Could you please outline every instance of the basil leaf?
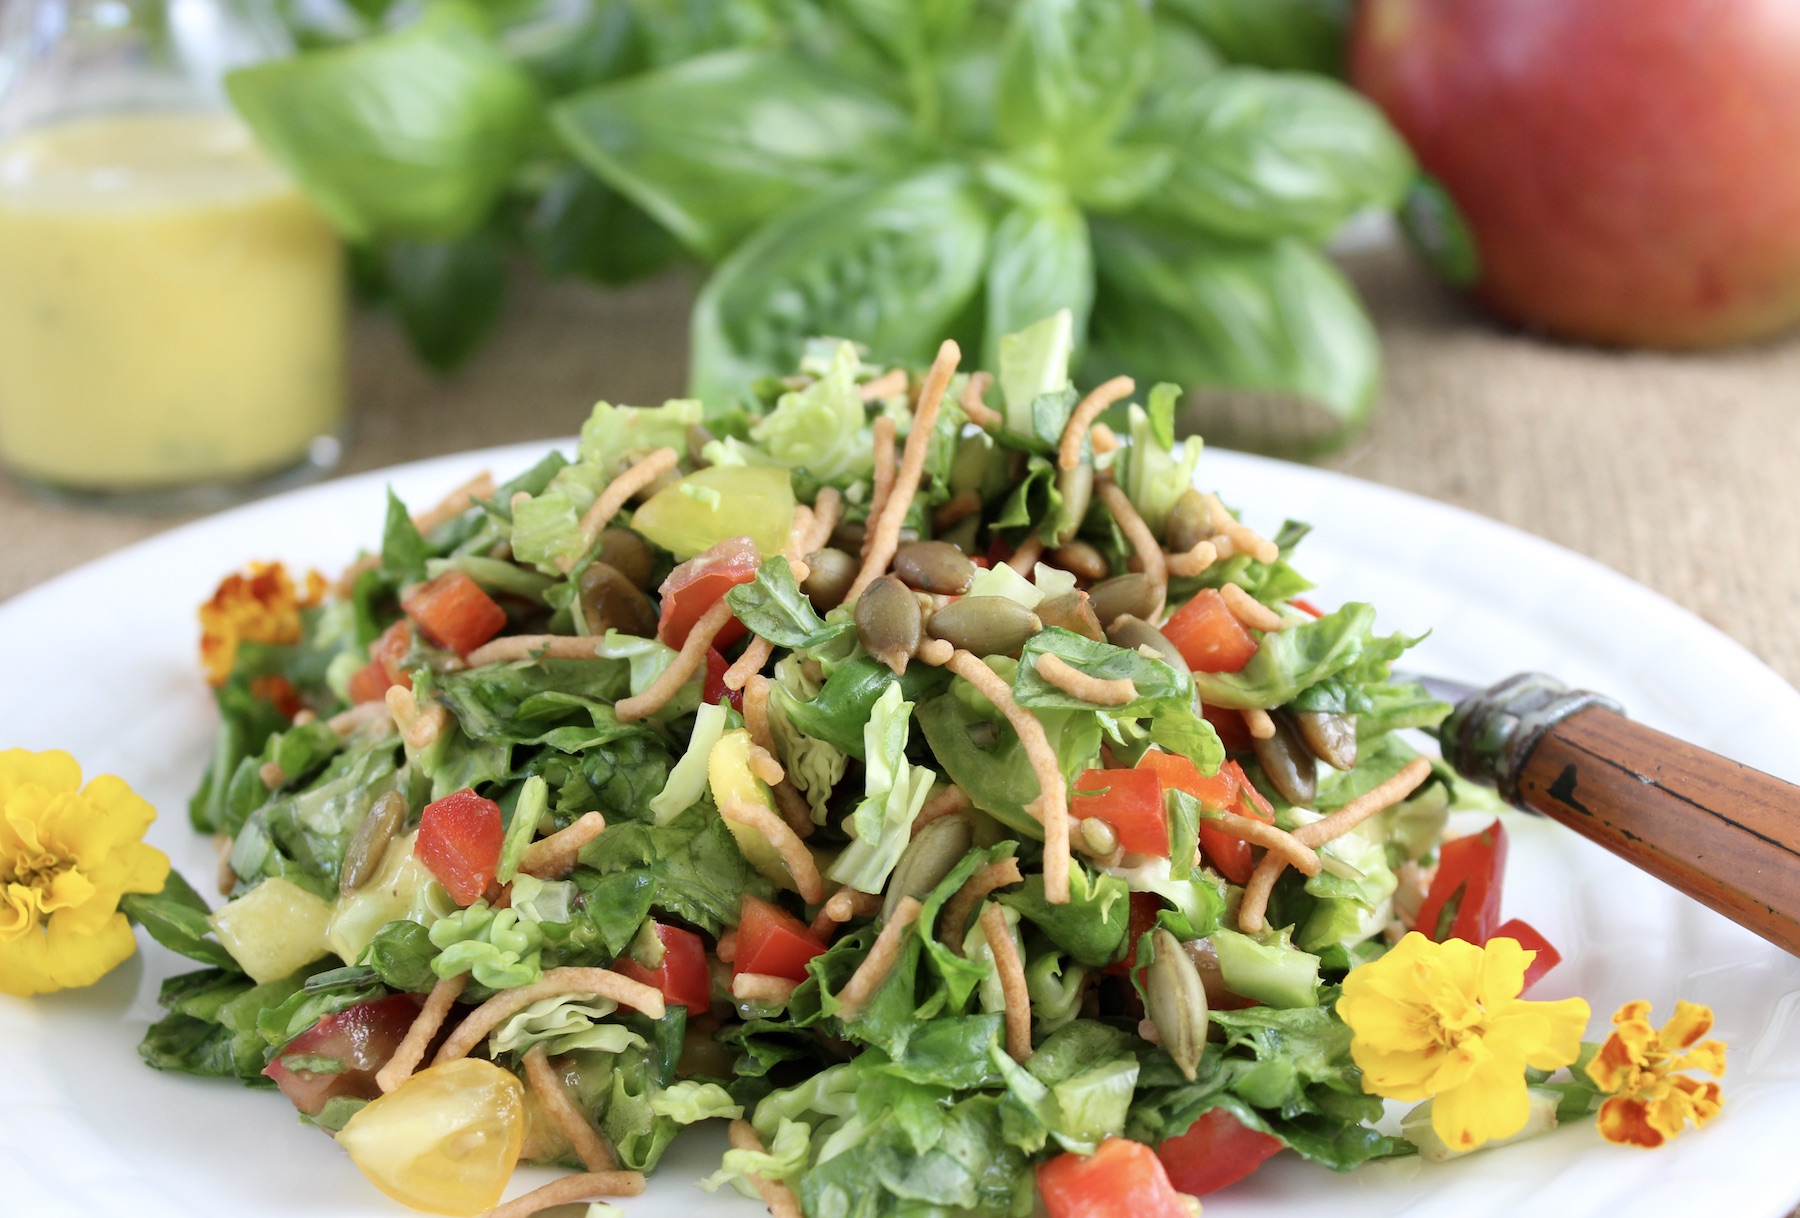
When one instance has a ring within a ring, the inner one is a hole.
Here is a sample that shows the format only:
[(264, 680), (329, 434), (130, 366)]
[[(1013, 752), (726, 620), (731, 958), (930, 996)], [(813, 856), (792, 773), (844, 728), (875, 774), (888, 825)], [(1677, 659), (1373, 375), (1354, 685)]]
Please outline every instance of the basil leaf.
[(354, 241), (386, 236), (441, 239), (472, 231), (488, 213), (523, 155), (538, 122), (539, 98), (530, 80), (501, 53), (478, 10), (458, 0), (441, 0), (405, 29), (352, 44), (238, 70), (226, 77), (227, 93), (262, 145), (296, 179), (338, 230)]
[(839, 0), (832, 6), (841, 17), (886, 51), (897, 63), (918, 70), (930, 70), (932, 58), (967, 26), (975, 7), (973, 0)]
[(382, 255), (389, 298), (415, 349), (428, 364), (439, 371), (450, 371), (463, 362), (489, 333), (501, 315), (506, 286), (504, 245), (492, 230), (483, 230), (447, 241), (398, 240), (387, 244)]
[(850, 187), (789, 212), (758, 231), (721, 264), (696, 301), (693, 317), (693, 396), (720, 403), (762, 375), (784, 373), (796, 363), (808, 339), (824, 332), (868, 344), (876, 358), (925, 364), (976, 293), (983, 266), (990, 224), (969, 174), (953, 167), (938, 167), (896, 181)]
[(128, 893), (119, 900), (119, 909), (144, 927), (159, 944), (183, 956), (236, 973), (241, 973), (241, 968), (225, 948), (212, 937), (208, 906), (178, 872), (170, 871), (160, 892), (153, 894)]
[(1149, 10), (1137, 0), (1021, 0), (1016, 7), (1001, 51), (998, 132), (1004, 144), (1048, 143), (1072, 161), (1070, 154), (1105, 142), (1132, 112), (1150, 76), (1153, 48)]
[(1287, 396), (1318, 408), (1325, 426), (1290, 442), (1304, 451), (1322, 451), (1338, 446), (1367, 421), (1379, 379), (1379, 349), (1373, 326), (1340, 273), (1319, 252), (1292, 240), (1263, 245), (1234, 245), (1156, 234), (1139, 227), (1112, 223), (1094, 227), (1099, 288), (1090, 336), (1090, 366), (1131, 368), (1142, 381), (1166, 378), (1188, 388), (1217, 387)]
[(1230, 62), (1337, 75), (1342, 71), (1345, 38), (1351, 16), (1353, 0), (1164, 0), (1159, 9), (1189, 23)]
[(1396, 207), (1413, 181), (1414, 163), (1405, 145), (1376, 107), (1341, 84), (1314, 77), (1233, 67), (1191, 84), (1182, 82), (1157, 90), (1134, 134), (1158, 140), (1176, 151), (1166, 184), (1143, 200), (1144, 211), (1221, 236), (1245, 240), (1296, 235), (1323, 240), (1360, 209)]
[(597, 179), (586, 168), (571, 162), (552, 176), (534, 206), (521, 234), (543, 269), (551, 275), (580, 274), (608, 286), (622, 285), (653, 274), (680, 258), (684, 251), (673, 235), (632, 202)]
[(779, 555), (762, 562), (754, 581), (734, 587), (726, 594), (735, 616), (754, 633), (776, 646), (790, 649), (815, 647), (856, 629), (850, 619), (828, 623), (819, 618), (808, 599), (797, 586), (787, 559)]
[(382, 543), (381, 561), (382, 571), (397, 583), (417, 582), (425, 579), (425, 561), (429, 551), (426, 543), (412, 520), (407, 508), (389, 487), (387, 494), (387, 504)]
[(1004, 214), (995, 228), (990, 246), (986, 275), (985, 367), (998, 367), (999, 338), (1017, 332), (1065, 307), (1070, 310), (1078, 349), (1085, 337), (1094, 290), (1093, 254), (1082, 211), (1066, 201), (1053, 201), (1034, 206), (1019, 206)]
[(704, 57), (581, 93), (555, 106), (552, 120), (567, 146), (604, 181), (636, 203), (703, 257), (719, 259), (764, 222), (856, 175), (892, 165), (910, 129), (904, 111), (829, 68), (775, 52), (730, 51)]

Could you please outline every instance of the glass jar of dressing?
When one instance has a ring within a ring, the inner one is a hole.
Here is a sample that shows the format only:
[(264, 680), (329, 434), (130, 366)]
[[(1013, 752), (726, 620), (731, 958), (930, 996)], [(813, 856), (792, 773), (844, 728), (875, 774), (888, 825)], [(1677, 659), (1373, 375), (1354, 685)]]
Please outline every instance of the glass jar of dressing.
[(271, 6), (252, 0), (3, 0), (0, 4), (0, 459), (28, 484), (76, 495), (193, 502), (233, 497), (270, 481), (334, 465), (343, 423), (344, 272), (341, 245), (323, 219), (259, 149), (222, 94), (224, 72), (287, 50)]

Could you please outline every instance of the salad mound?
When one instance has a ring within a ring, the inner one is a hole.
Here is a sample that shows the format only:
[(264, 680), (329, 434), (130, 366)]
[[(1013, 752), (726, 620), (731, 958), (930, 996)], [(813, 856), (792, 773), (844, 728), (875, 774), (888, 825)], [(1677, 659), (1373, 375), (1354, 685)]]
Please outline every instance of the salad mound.
[[(1414, 639), (1377, 633), (1371, 606), (1313, 607), (1291, 558), (1307, 527), (1291, 520), (1265, 535), (1195, 483), (1202, 442), (1174, 435), (1175, 387), (1112, 381), (1085, 397), (1069, 383), (1070, 319), (1062, 313), (1001, 342), (997, 376), (960, 371), (954, 343), (926, 373), (873, 365), (849, 342), (814, 342), (795, 376), (762, 382), (739, 404), (596, 405), (572, 456), (554, 452), (506, 483), (478, 480), (419, 516), (391, 495), (380, 547), (288, 611), (299, 629), (272, 641), (245, 630), (208, 640), (223, 727), (190, 816), (220, 842), (225, 903), (215, 912), (179, 879), (140, 911), (153, 934), (206, 966), (169, 981), (141, 1052), (151, 1066), (277, 1087), (392, 1197), (431, 1212), (474, 1214), (497, 1204), (517, 1160), (583, 1170), (503, 1212), (637, 1190), (684, 1125), (730, 1117), (733, 1143), (712, 1179), (805, 1215), (980, 1215), (1083, 1214), (1092, 1198), (1133, 1197), (1133, 1213), (1188, 1213), (1180, 1197), (1231, 1183), (1283, 1148), (1338, 1171), (1414, 1148), (1373, 1128), (1383, 1102), (1365, 1092), (1336, 1003), (1346, 972), (1381, 955), (1417, 922), (1456, 783), (1401, 732), (1435, 725), (1450, 709), (1388, 669)], [(1461, 889), (1424, 930), (1481, 914)]]

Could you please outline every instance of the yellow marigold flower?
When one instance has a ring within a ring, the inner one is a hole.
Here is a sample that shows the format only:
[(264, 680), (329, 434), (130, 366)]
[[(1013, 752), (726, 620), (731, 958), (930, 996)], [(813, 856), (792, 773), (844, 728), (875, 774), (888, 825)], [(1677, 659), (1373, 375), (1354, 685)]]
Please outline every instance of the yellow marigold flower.
[(170, 868), (166, 856), (140, 839), (156, 815), (153, 808), (117, 777), (101, 776), (82, 788), (80, 765), (67, 752), (0, 751), (0, 992), (23, 996), (91, 984), (133, 954), (136, 939), (118, 905), (124, 893), (160, 892)]
[(1381, 958), (1353, 969), (1347, 976), (1336, 1011), (1353, 1032), (1351, 1050), (1367, 1092), (1402, 1101), (1432, 1100), (1432, 1127), (1451, 1149), (1462, 1152), (1520, 1131), (1530, 1115), (1524, 1068), (1555, 1069), (1575, 1061), (1589, 1016), (1588, 1004), (1577, 997), (1551, 1003), (1521, 1000), (1524, 972), (1536, 954), (1502, 937), (1481, 947), (1459, 940), (1437, 943), (1414, 931)]
[(279, 644), (297, 642), (302, 636), (300, 609), (317, 603), (326, 591), (326, 580), (316, 571), (308, 572), (305, 598), (300, 597), (283, 564), (253, 562), (247, 572), (228, 575), (198, 611), (202, 627), (201, 656), (211, 684), (224, 684), (233, 669), (240, 642)]
[(1678, 1000), (1675, 1014), (1657, 1031), (1649, 1025), (1650, 1003), (1641, 1000), (1626, 1003), (1613, 1015), (1614, 1030), (1587, 1067), (1588, 1075), (1601, 1090), (1611, 1094), (1598, 1111), (1599, 1132), (1611, 1142), (1654, 1148), (1683, 1131), (1690, 1119), (1697, 1129), (1718, 1114), (1723, 1103), (1718, 1082), (1701, 1082), (1675, 1072), (1692, 1069), (1720, 1078), (1725, 1070), (1726, 1044), (1716, 1039), (1701, 1040), (1712, 1029), (1714, 1017), (1710, 1007)]

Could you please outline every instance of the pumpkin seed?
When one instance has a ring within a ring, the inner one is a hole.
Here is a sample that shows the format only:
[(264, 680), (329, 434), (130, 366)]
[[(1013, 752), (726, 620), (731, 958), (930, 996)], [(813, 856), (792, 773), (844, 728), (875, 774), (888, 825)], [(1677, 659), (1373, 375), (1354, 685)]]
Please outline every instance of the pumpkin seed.
[(1036, 611), (1044, 625), (1061, 627), (1095, 641), (1104, 641), (1104, 635), (1086, 593), (1075, 590), (1041, 601)]
[(389, 846), (405, 820), (409, 809), (406, 799), (396, 791), (388, 791), (376, 799), (366, 814), (347, 847), (340, 870), (340, 895), (350, 895), (362, 888), (379, 872)]
[(610, 628), (628, 634), (647, 637), (654, 634), (658, 623), (658, 611), (643, 591), (615, 567), (605, 562), (594, 562), (583, 571), (579, 580), (579, 595), (584, 621), (590, 634), (601, 637)]
[(807, 556), (809, 575), (801, 586), (816, 610), (823, 614), (841, 605), (859, 570), (859, 564), (853, 556), (835, 547), (826, 547)]
[(704, 467), (709, 464), (703, 456), (705, 446), (716, 438), (703, 424), (688, 424), (685, 430), (686, 444), (690, 461), (695, 467)]
[(1110, 574), (1110, 567), (1105, 558), (1097, 548), (1088, 542), (1076, 539), (1056, 548), (1050, 555), (1051, 562), (1087, 581), (1101, 581)]
[(1203, 495), (1198, 490), (1190, 488), (1179, 497), (1171, 511), (1165, 527), (1165, 541), (1170, 552), (1181, 553), (1191, 550), (1198, 542), (1211, 536), (1213, 532), (1210, 511)]
[(645, 540), (635, 532), (627, 528), (608, 527), (601, 532), (596, 560), (610, 565), (640, 589), (648, 590), (651, 585), (656, 564), (655, 555)]
[(952, 495), (966, 490), (979, 491), (986, 479), (994, 443), (984, 432), (962, 437), (955, 452), (947, 478), (947, 486)]
[(1252, 737), (1253, 750), (1267, 777), (1286, 801), (1297, 806), (1309, 806), (1317, 795), (1317, 771), (1314, 756), (1302, 741), (1299, 732), (1290, 716), (1283, 711), (1273, 711), (1270, 716), (1276, 730), (1268, 739)]
[(982, 522), (979, 516), (973, 514), (964, 518), (939, 535), (939, 539), (953, 546), (965, 554), (972, 554), (977, 550), (978, 537)]
[(1157, 611), (1161, 599), (1159, 586), (1145, 573), (1130, 573), (1105, 580), (1095, 585), (1089, 593), (1093, 609), (1103, 627), (1109, 627), (1119, 616), (1128, 615), (1147, 620)]
[(1097, 817), (1087, 817), (1079, 821), (1076, 837), (1076, 843), (1083, 853), (1095, 858), (1106, 858), (1119, 848), (1120, 843), (1115, 830), (1108, 822)]
[(1187, 669), (1186, 660), (1172, 642), (1158, 629), (1137, 616), (1126, 614), (1115, 619), (1106, 630), (1106, 640), (1117, 646), (1130, 650), (1137, 650), (1141, 647), (1148, 646), (1179, 672)]
[(894, 560), (894, 573), (907, 585), (917, 590), (943, 595), (960, 595), (967, 592), (973, 581), (976, 569), (969, 557), (951, 543), (942, 540), (908, 542), (898, 547)]
[(922, 898), (932, 891), (967, 854), (974, 844), (974, 823), (965, 813), (957, 812), (940, 817), (923, 827), (904, 850), (889, 879), (882, 914), (884, 919), (891, 917), (900, 900), (907, 896)]
[(1085, 461), (1072, 468), (1058, 471), (1057, 484), (1067, 522), (1051, 542), (1053, 548), (1065, 545), (1073, 540), (1092, 500), (1094, 470), (1091, 464)]
[(914, 593), (893, 576), (883, 576), (871, 583), (860, 595), (855, 606), (854, 619), (859, 639), (872, 656), (888, 666), (897, 674), (902, 674), (922, 639), (922, 613)]
[[(830, 543), (833, 547), (852, 553), (860, 554), (867, 529), (867, 522), (862, 520), (840, 522), (831, 535)], [(902, 543), (918, 539), (918, 530), (910, 526), (903, 526), (899, 532), (898, 541)]]
[(1302, 740), (1314, 755), (1335, 769), (1348, 772), (1355, 766), (1358, 754), (1358, 741), (1354, 716), (1347, 716), (1331, 712), (1303, 711), (1294, 714), (1295, 725)]
[(1016, 601), (1000, 596), (975, 596), (961, 598), (933, 614), (928, 627), (930, 634), (976, 656), (1003, 655), (1017, 656), (1029, 638), (1043, 628), (1041, 619)]
[(1198, 970), (1176, 937), (1164, 927), (1152, 930), (1153, 958), (1145, 977), (1146, 1005), (1162, 1045), (1188, 1081), (1195, 1080), (1204, 1049), (1210, 1020), (1205, 990)]

